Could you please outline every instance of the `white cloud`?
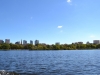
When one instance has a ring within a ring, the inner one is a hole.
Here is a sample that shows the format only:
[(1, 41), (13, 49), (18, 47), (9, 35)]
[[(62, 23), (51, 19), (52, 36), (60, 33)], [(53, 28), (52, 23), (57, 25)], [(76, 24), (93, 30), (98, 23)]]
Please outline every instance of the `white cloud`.
[(67, 0), (68, 3), (72, 2), (70, 1), (72, 0)]
[(62, 28), (62, 26), (58, 26), (57, 28)]

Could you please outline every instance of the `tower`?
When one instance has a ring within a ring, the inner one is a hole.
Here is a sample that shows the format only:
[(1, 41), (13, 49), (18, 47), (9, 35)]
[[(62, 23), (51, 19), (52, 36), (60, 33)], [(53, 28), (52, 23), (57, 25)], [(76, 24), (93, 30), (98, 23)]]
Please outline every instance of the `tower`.
[(22, 38), (21, 40), (21, 46), (22, 44)]

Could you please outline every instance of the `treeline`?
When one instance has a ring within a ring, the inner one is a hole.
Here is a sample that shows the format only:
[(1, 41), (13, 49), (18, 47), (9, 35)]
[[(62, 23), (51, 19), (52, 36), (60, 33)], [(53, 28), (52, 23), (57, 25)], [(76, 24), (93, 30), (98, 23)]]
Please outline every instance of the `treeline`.
[(71, 45), (67, 44), (62, 44), (58, 45), (60, 44), (53, 45), (55, 44), (50, 45), (46, 44), (41, 44), (35, 45), (29, 44), (25, 45), (17, 44), (9, 44), (3, 43), (5, 44), (0, 44), (0, 49), (23, 49), (36, 50), (70, 50), (83, 49), (99, 49), (100, 48), (100, 44), (69, 44)]

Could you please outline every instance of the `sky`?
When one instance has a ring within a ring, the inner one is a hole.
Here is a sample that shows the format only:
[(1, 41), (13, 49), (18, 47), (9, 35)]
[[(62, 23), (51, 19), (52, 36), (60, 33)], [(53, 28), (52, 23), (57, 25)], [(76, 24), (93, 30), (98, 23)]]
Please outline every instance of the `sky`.
[(41, 43), (53, 44), (56, 42), (60, 42), (61, 44), (68, 43), (66, 44), (71, 44), (72, 42), (76, 42), (81, 41), (85, 43), (88, 41), (92, 43), (94, 39), (95, 40), (100, 40), (100, 0), (0, 0), (0, 39), (4, 40), (7, 39), (11, 39), (9, 40), (13, 43), (17, 41), (23, 40), (27, 40), (29, 42), (30, 40), (34, 40), (33, 41), (37, 39)]

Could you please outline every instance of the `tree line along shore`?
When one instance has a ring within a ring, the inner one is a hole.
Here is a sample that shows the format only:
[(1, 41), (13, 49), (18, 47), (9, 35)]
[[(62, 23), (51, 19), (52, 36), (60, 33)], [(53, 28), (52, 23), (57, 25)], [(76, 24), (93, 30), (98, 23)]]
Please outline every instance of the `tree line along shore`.
[(11, 50), (16, 49), (16, 50), (18, 49), (22, 49), (26, 50), (24, 49), (29, 50), (74, 50), (79, 49), (77, 50), (91, 49), (100, 49), (100, 44), (55, 44), (57, 45), (53, 44), (52, 45), (44, 44), (39, 44), (35, 45), (29, 44), (25, 45), (19, 44), (11, 44), (13, 43), (8, 44), (4, 43), (5, 44), (0, 44), (0, 50), (3, 50), (7, 49), (8, 50), (13, 49)]

